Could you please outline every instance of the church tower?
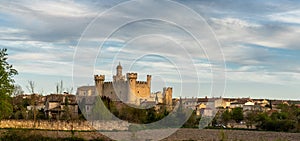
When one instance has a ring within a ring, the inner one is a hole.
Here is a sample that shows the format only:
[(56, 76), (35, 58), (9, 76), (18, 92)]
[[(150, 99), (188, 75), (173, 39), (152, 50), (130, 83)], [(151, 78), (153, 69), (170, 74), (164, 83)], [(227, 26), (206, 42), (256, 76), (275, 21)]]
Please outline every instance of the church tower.
[(119, 64), (116, 68), (116, 75), (113, 76), (113, 80), (116, 81), (114, 82), (122, 80), (123, 82), (125, 80), (125, 76), (123, 75), (122, 74), (122, 67), (120, 61)]

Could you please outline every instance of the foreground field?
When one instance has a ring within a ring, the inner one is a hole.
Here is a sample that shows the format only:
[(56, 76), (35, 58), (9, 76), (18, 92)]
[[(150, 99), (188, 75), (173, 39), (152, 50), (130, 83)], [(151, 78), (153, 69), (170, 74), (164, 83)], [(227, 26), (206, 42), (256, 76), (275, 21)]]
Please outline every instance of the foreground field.
[(210, 141), (214, 140), (218, 141), (220, 140), (235, 141), (299, 141), (300, 139), (300, 133), (293, 133), (275, 132), (255, 131), (235, 130), (224, 130), (206, 129), (202, 130), (194, 129), (181, 129), (176, 132), (176, 133), (165, 139), (164, 140), (189, 140)]
[[(236, 141), (298, 141), (300, 138), (300, 134), (298, 133), (269, 132), (257, 131), (228, 130), (202, 129), (204, 130), (194, 129), (180, 129), (170, 136), (162, 140), (165, 141), (182, 140), (188, 140), (211, 141), (217, 141), (221, 140)], [(62, 141), (75, 140), (110, 140), (110, 139), (97, 132), (75, 132), (73, 133), (69, 131), (51, 131), (37, 130), (1, 129), (0, 132), (0, 141), (8, 141), (12, 140), (15, 141), (32, 140), (34, 141), (38, 140), (49, 141), (57, 141), (64, 140)], [(121, 136), (128, 136), (129, 140), (133, 140), (131, 133), (127, 132), (122, 132)], [(147, 138), (141, 139), (143, 138), (134, 138), (134, 140), (144, 140)], [(109, 132), (109, 134), (114, 134), (114, 132)]]

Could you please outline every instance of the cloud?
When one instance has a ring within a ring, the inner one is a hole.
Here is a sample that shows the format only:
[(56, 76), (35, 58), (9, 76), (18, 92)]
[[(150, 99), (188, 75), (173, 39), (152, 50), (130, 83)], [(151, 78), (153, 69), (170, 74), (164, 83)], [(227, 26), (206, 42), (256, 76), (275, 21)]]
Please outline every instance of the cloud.
[(289, 11), (283, 12), (271, 14), (268, 16), (270, 20), (283, 23), (290, 24), (300, 24), (299, 15), (300, 17), (300, 10), (293, 10)]
[[(300, 28), (299, 21), (299, 2), (293, 1), (266, 1), (262, 2), (257, 0), (251, 1), (175, 1), (185, 5), (194, 10), (204, 18), (215, 34), (222, 47), (222, 52), (212, 44), (208, 44), (206, 36), (210, 30), (204, 29), (204, 23), (199, 24), (196, 17), (190, 17), (187, 12), (176, 14), (178, 9), (172, 9), (164, 13), (170, 17), (182, 22), (189, 27), (195, 27), (204, 37), (199, 41), (207, 46), (200, 46), (189, 33), (170, 21), (146, 19), (137, 22), (131, 20), (146, 15), (150, 17), (156, 14), (164, 14), (156, 12), (167, 6), (162, 1), (160, 6), (155, 7), (149, 11), (143, 11), (143, 7), (133, 7), (129, 9), (124, 8), (113, 12), (104, 13), (99, 20), (95, 20), (94, 26), (88, 28), (95, 29), (88, 32), (88, 36), (84, 37), (86, 42), (82, 48), (75, 48), (81, 36), (92, 20), (100, 13), (123, 1), (99, 1), (22, 1), (0, 2), (0, 46), (9, 49), (10, 56), (9, 60), (13, 63), (15, 67), (25, 73), (45, 75), (53, 75), (68, 77), (72, 74), (72, 62), (80, 61), (74, 65), (77, 70), (75, 72), (80, 75), (86, 73), (90, 75), (85, 79), (80, 76), (81, 84), (92, 81), (92, 75), (100, 73), (110, 75), (114, 68), (111, 62), (117, 63), (121, 60), (125, 67), (133, 64), (133, 70), (142, 73), (147, 72), (163, 76), (170, 81), (178, 82), (177, 73), (174, 69), (174, 63), (180, 67), (185, 79), (192, 80), (196, 76), (192, 72), (197, 69), (201, 83), (210, 83), (213, 76), (212, 71), (217, 71), (216, 75), (223, 73), (228, 73), (228, 79), (237, 82), (247, 82), (267, 84), (293, 85), (299, 82), (299, 45)], [(106, 33), (114, 33), (104, 44), (103, 48), (98, 53), (100, 45), (104, 42)], [(122, 24), (123, 21), (131, 21), (114, 32), (116, 26)], [(224, 54), (228, 70), (224, 70), (222, 64)], [(117, 52), (119, 56), (113, 60)], [(173, 64), (166, 59), (172, 60)], [(150, 55), (143, 57), (146, 53)], [(148, 1), (149, 5), (154, 4)], [(140, 58), (137, 62), (136, 58)]]
[(81, 33), (90, 21), (99, 11), (91, 11), (89, 7), (84, 5), (69, 1), (62, 1), (58, 2), (48, 1), (36, 1), (16, 2), (13, 1), (5, 3), (4, 2), (0, 3), (1, 10), (0, 11), (7, 16), (14, 25), (24, 30), (24, 34), (27, 36), (27, 40), (41, 41), (45, 41), (50, 42), (75, 40), (79, 38)]

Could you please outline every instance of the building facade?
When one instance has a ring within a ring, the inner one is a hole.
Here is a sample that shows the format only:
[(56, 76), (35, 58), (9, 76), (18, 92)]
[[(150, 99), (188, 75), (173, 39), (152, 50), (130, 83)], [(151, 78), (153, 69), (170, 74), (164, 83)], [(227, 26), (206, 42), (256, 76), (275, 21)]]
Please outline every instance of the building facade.
[(96, 93), (95, 86), (80, 86), (82, 87), (78, 87), (77, 90), (76, 95), (79, 96), (96, 96)]

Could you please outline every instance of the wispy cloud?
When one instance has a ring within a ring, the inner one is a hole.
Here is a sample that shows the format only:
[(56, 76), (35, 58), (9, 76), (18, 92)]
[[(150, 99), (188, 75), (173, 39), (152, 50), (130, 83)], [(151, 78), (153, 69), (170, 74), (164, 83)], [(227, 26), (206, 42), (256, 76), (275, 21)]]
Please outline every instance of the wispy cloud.
[[(300, 3), (296, 1), (240, 1), (176, 1), (194, 10), (205, 19), (220, 42), (226, 61), (228, 69), (224, 70), (221, 63), (223, 56), (213, 48), (206, 46), (202, 48), (192, 39), (190, 35), (171, 22), (150, 19), (128, 23), (115, 32), (110, 31), (122, 21), (135, 19), (144, 15), (149, 15), (149, 11), (143, 11), (143, 7), (133, 7), (129, 9), (121, 9), (115, 13), (107, 13), (102, 15), (100, 21), (94, 21), (94, 30), (89, 31), (85, 46), (80, 49), (75, 47), (91, 21), (102, 12), (124, 1), (112, 1), (102, 0), (100, 1), (18, 1), (0, 2), (0, 46), (9, 49), (9, 60), (21, 73), (28, 74), (49, 75), (65, 77), (72, 77), (73, 61), (79, 60), (82, 64), (74, 64), (77, 73), (82, 75), (86, 72), (92, 76), (81, 80), (79, 85), (92, 82), (91, 78), (94, 73), (110, 74), (115, 71), (112, 62), (116, 63), (120, 61), (129, 68), (142, 74), (146, 72), (160, 76), (166, 76), (166, 81), (179, 83), (178, 72), (174, 70), (178, 67), (182, 76), (190, 83), (194, 78), (196, 73), (192, 73), (196, 68), (201, 83), (210, 83), (213, 77), (212, 69), (228, 74), (229, 81), (240, 83), (246, 82), (253, 84), (261, 83), (263, 85), (298, 85), (300, 81), (299, 68), (300, 51), (298, 38), (300, 34), (299, 8)], [(186, 18), (177, 14), (175, 9), (166, 12), (173, 18), (179, 21)], [(189, 27), (195, 27), (204, 26), (198, 24), (195, 19), (190, 19), (185, 22)], [(154, 7), (150, 13), (155, 14), (162, 7), (167, 6), (162, 3), (161, 7)], [(105, 33), (114, 33), (105, 43)], [(103, 47), (99, 53), (99, 47), (103, 43)], [(204, 36), (208, 31), (202, 30)], [(207, 38), (199, 41), (205, 43)], [(27, 83), (23, 80), (17, 83)], [(94, 71), (88, 67), (95, 67)], [(79, 53), (76, 57), (73, 53)], [(41, 83), (50, 83), (44, 81)], [(183, 15), (187, 13), (179, 13)], [(136, 58), (140, 58), (137, 62)]]

